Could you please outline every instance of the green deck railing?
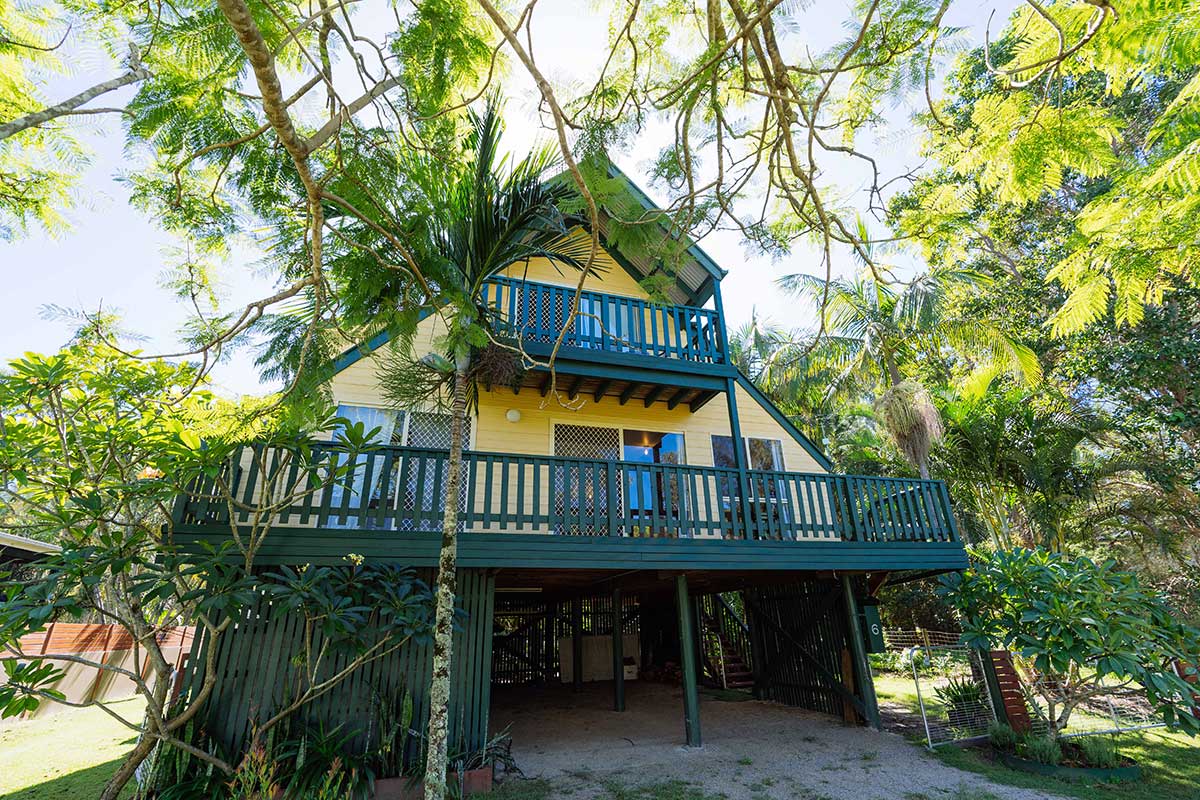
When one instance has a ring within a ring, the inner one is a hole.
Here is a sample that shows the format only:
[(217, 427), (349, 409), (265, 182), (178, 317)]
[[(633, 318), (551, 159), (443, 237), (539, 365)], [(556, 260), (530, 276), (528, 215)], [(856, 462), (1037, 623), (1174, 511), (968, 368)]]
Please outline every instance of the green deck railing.
[[(697, 307), (657, 304), (634, 298), (584, 290), (580, 295), (579, 313), (564, 336), (563, 346), (595, 351), (641, 355), (700, 363), (723, 364), (726, 360), (719, 329), (720, 319), (716, 311)], [(499, 329), (527, 343), (553, 343), (564, 328), (575, 294), (574, 288), (500, 277), (489, 280), (482, 293), (482, 301), (500, 320)]]
[[(939, 481), (725, 468), (476, 452), (466, 452), (459, 501), (459, 522), (463, 531), (598, 536), (747, 539), (754, 540), (839, 540), (851, 542), (957, 541), (946, 485)], [(177, 507), (177, 522), (190, 526), (229, 525), (231, 512), (239, 523), (249, 523), (255, 515), (278, 526), (415, 531), (440, 531), (448, 461), (448, 451), (384, 446), (354, 457), (354, 463), (331, 480), (334, 465), (346, 465), (349, 455), (335, 445), (319, 445), (301, 460), (292, 452), (246, 446), (220, 479), (228, 482), (236, 503), (219, 502), (211, 484), (197, 487)], [(263, 498), (293, 496), (271, 504)], [(295, 487), (316, 487), (294, 492)]]

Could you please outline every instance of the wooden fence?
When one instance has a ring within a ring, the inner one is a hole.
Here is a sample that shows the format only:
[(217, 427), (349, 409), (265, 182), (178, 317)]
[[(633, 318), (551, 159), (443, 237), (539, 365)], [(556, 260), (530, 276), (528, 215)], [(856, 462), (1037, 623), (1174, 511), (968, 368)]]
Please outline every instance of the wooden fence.
[[(53, 622), (43, 631), (27, 634), (19, 640), (20, 651), (28, 658), (49, 655), (77, 655), (96, 663), (137, 673), (143, 679), (149, 679), (153, 673), (145, 647), (135, 651), (133, 637), (125, 628), (110, 624)], [(60, 662), (50, 660), (65, 672), (52, 688), (64, 693), (66, 700), (73, 703), (117, 700), (133, 696), (137, 690), (132, 679), (108, 669), (78, 663)], [(156, 638), (166, 658), (177, 674), (182, 669), (193, 641), (194, 627), (182, 626), (162, 630)], [(33, 715), (42, 716), (66, 707), (52, 702), (43, 703)]]

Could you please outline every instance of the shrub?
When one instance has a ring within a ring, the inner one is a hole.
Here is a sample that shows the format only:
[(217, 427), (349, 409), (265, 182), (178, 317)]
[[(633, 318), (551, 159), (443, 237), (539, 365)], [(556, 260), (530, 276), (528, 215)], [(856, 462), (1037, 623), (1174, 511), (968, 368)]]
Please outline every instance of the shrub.
[(1089, 766), (1108, 769), (1118, 767), (1122, 761), (1114, 738), (1107, 736), (1085, 736), (1077, 738), (1075, 742)]
[(1025, 758), (1047, 765), (1057, 765), (1061, 763), (1063, 755), (1060, 742), (1056, 738), (1033, 734), (1026, 737), (1019, 743), (1018, 754)]
[(880, 653), (873, 653), (869, 656), (871, 664), (873, 670), (880, 672), (889, 672), (896, 673), (905, 671), (906, 667), (903, 654), (898, 651), (889, 651)]
[(943, 703), (948, 706), (960, 708), (970, 707), (984, 704), (984, 694), (982, 688), (973, 680), (969, 677), (951, 677), (946, 684), (935, 689), (935, 696)]
[(1014, 752), (1021, 737), (1012, 727), (1007, 724), (994, 720), (988, 727), (988, 735), (991, 745), (997, 750), (1008, 753)]

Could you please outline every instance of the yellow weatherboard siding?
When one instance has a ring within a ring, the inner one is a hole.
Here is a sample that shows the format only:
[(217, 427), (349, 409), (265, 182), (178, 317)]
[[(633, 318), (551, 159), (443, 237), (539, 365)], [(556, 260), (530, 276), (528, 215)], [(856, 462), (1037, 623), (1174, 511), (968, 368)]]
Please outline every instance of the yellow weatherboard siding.
[[(592, 425), (680, 433), (684, 434), (686, 463), (702, 466), (712, 466), (711, 435), (729, 435), (730, 429), (725, 396), (715, 397), (694, 414), (684, 403), (671, 410), (661, 401), (646, 408), (641, 400), (632, 400), (622, 406), (616, 397), (604, 397), (597, 403), (590, 396), (580, 395), (567, 409), (550, 395), (543, 399), (535, 389), (525, 388), (517, 396), (507, 389), (480, 393), (479, 416), (473, 428), (473, 450), (532, 455), (552, 455), (552, 424)], [(825, 471), (799, 443), (763, 408), (747, 393), (738, 386), (737, 403), (743, 437), (781, 440), (785, 470), (795, 472), (821, 472)], [(336, 375), (331, 383), (336, 402), (352, 405), (387, 406), (375, 376), (385, 359), (375, 354), (362, 359)], [(521, 420), (513, 424), (504, 418), (509, 408), (521, 412)], [(422, 326), (441, 327), (431, 317), (423, 322)]]

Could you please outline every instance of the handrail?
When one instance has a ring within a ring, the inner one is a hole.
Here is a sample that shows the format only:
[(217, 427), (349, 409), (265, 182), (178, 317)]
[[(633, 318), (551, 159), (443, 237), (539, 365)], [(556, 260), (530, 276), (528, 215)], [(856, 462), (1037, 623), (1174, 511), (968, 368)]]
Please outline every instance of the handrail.
[[(649, 356), (703, 363), (726, 364), (720, 329), (720, 315), (715, 311), (699, 307), (658, 304), (635, 298), (587, 290), (580, 292), (580, 310), (563, 340), (565, 347)], [(504, 277), (488, 279), (482, 290), (482, 302), (499, 320), (498, 329), (529, 343), (547, 343), (556, 341), (564, 326), (575, 296), (574, 288)]]
[[(746, 470), (744, 474), (734, 468), (466, 451), (458, 515), (464, 531), (548, 533), (562, 535), (773, 540), (832, 540), (848, 542), (956, 541), (957, 536), (945, 487), (941, 481), (795, 472)], [(355, 456), (352, 464), (344, 448), (333, 444), (318, 444), (304, 464), (258, 446), (244, 448), (224, 477), (233, 489), (235, 523), (252, 521), (265, 493), (281, 497), (279, 485), (308, 481), (316, 488), (275, 505), (267, 516), (272, 524), (284, 526), (440, 531), (448, 461), (448, 451), (381, 445)], [(180, 505), (177, 521), (189, 525), (230, 524), (230, 510), (212, 490), (199, 485)]]

